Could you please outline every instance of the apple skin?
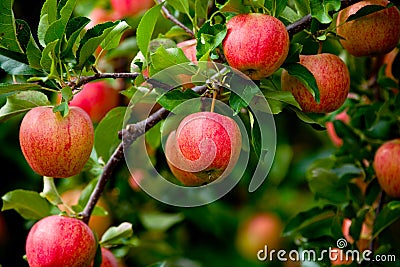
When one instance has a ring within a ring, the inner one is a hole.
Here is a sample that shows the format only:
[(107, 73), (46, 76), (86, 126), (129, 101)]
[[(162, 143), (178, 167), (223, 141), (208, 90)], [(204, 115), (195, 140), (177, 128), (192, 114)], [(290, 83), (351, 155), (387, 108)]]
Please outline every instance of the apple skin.
[(91, 153), (94, 140), (94, 134), (93, 125), (87, 113), (79, 107), (71, 107), (68, 115), (64, 119), (59, 112), (54, 113), (51, 107), (35, 107), (28, 112), (23, 119), (20, 127), (19, 136), (21, 149), (25, 158), (32, 169), (41, 176), (46, 176), (56, 178), (65, 178), (73, 176), (81, 172)]
[(81, 108), (87, 112), (94, 123), (99, 122), (106, 114), (109, 111), (113, 108), (118, 106), (119, 102), (119, 93), (111, 87), (104, 81), (97, 81), (99, 82), (94, 82), (84, 85), (81, 91), (75, 95), (69, 103), (70, 106), (76, 106)]
[(153, 0), (111, 0), (111, 7), (112, 9), (115, 13), (115, 17), (119, 18), (118, 19), (137, 15), (153, 6), (154, 2)]
[(392, 79), (398, 83), (399, 81), (397, 77), (396, 78), (393, 72), (393, 64), (395, 60), (398, 55), (399, 50), (397, 47), (390, 52), (384, 56), (383, 60), (383, 64), (387, 65), (386, 66), (385, 71), (385, 76), (386, 76)]
[(400, 139), (393, 139), (395, 140), (388, 141), (379, 147), (375, 154), (374, 159), (373, 166), (379, 183), (383, 190), (390, 196), (396, 198), (400, 198)]
[(219, 178), (223, 178), (231, 172), (240, 155), (241, 145), (241, 135), (239, 127), (233, 119), (217, 113), (211, 112), (198, 112), (189, 115), (181, 121), (176, 131), (171, 132), (167, 140), (165, 147), (165, 154), (172, 173), (186, 186), (197, 186), (211, 182)]
[(251, 13), (249, 14), (241, 14), (233, 17), (227, 24), (227, 34), (223, 41), (223, 50), (227, 61), (230, 66), (241, 71), (253, 80), (259, 80), (267, 77), (279, 69), (288, 55), (290, 42), (288, 33), (283, 23), (279, 20), (269, 15), (257, 13)]
[(182, 49), (183, 52), (188, 59), (192, 62), (196, 64), (198, 63), (196, 55), (197, 53), (197, 48), (196, 50), (197, 40), (195, 39), (190, 39), (185, 41), (177, 43), (177, 47)]
[(268, 212), (263, 212), (261, 213), (257, 213), (248, 218), (239, 225), (236, 236), (236, 247), (239, 253), (246, 258), (254, 260), (257, 260), (257, 253), (259, 250), (263, 250), (266, 245), (268, 246), (268, 251), (271, 251), (272, 249), (279, 250), (282, 244), (282, 239), (281, 234), (283, 230), (283, 224), (279, 217), (272, 213)]
[(390, 2), (386, 0), (371, 0), (367, 1), (361, 1), (346, 8), (339, 12), (337, 19), (337, 34), (344, 39), (339, 39), (344, 49), (354, 56), (373, 56), (385, 54), (389, 52), (397, 45), (400, 38), (400, 15), (399, 10), (395, 6), (379, 11), (349, 22), (345, 22), (349, 16), (356, 13), (361, 8), (368, 5), (378, 5), (385, 6)]
[(42, 219), (35, 224), (29, 232), (26, 242), (26, 255), (30, 267), (52, 267), (57, 266), (80, 267), (90, 266), (90, 264), (94, 258), (97, 247), (97, 243), (94, 235), (90, 228), (84, 223), (77, 219), (63, 216), (53, 215)]
[[(100, 267), (118, 267), (119, 265), (118, 261), (111, 251), (103, 247), (101, 247), (102, 259), (102, 261)], [(90, 265), (93, 266), (93, 263)]]
[(322, 113), (326, 113), (334, 111), (341, 107), (347, 98), (350, 87), (350, 75), (347, 67), (343, 61), (338, 56), (327, 53), (321, 53), (323, 54), (309, 55), (300, 55), (300, 63), (308, 69), (314, 76), (320, 92), (320, 103), (318, 104), (312, 95), (302, 83), (296, 78), (288, 74), (286, 70), (282, 71), (281, 82), (282, 90), (291, 91), (294, 97), (304, 112)]

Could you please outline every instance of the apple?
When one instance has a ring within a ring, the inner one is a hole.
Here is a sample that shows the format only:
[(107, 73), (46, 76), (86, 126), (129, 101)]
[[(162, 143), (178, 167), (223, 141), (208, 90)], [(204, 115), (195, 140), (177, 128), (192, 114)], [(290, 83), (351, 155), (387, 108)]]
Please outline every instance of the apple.
[(400, 37), (400, 13), (396, 6), (391, 7), (365, 16), (352, 21), (346, 22), (348, 18), (362, 8), (368, 5), (374, 5), (387, 6), (390, 2), (386, 0), (369, 0), (367, 1), (361, 1), (346, 8), (339, 12), (337, 19), (337, 34), (341, 37), (340, 42), (344, 48), (351, 54), (355, 56), (373, 56), (385, 54), (391, 51), (398, 44)]
[(76, 106), (81, 108), (86, 111), (89, 115), (93, 122), (97, 123), (113, 108), (118, 106), (119, 102), (119, 95), (118, 91), (114, 90), (106, 81), (99, 81), (95, 82), (92, 82), (84, 85), (81, 91), (75, 95), (69, 103), (70, 106)]
[(94, 258), (97, 247), (97, 243), (94, 235), (91, 229), (79, 219), (62, 216), (54, 215), (42, 219), (35, 224), (29, 232), (26, 242), (26, 255), (30, 267), (50, 267), (57, 266), (80, 267), (90, 266), (90, 264)]
[[(385, 75), (398, 83), (399, 81), (399, 76), (400, 76), (398, 68), (393, 68), (393, 65), (396, 59), (397, 58), (398, 58), (396, 62), (400, 61), (400, 59), (398, 55), (399, 50), (397, 47), (390, 52), (384, 56), (383, 60), (383, 64), (387, 65), (386, 66), (385, 71)], [(393, 70), (397, 71), (397, 73), (393, 73)]]
[[(103, 235), (106, 230), (112, 225), (112, 219), (110, 214), (105, 216), (101, 216), (93, 215), (91, 216), (88, 224), (91, 229), (96, 233), (99, 238)], [(73, 206), (78, 205), (79, 200), (82, 190), (78, 188), (79, 189), (73, 189), (66, 191), (61, 194), (61, 197), (64, 203), (69, 206)], [(108, 212), (110, 210), (105, 200), (101, 197), (97, 203), (98, 206), (104, 208)], [(58, 206), (61, 211), (68, 212), (62, 204), (58, 205)]]
[(111, 7), (112, 9), (115, 13), (115, 17), (119, 19), (126, 17), (135, 16), (148, 9), (154, 4), (154, 0), (111, 0)]
[(172, 173), (185, 185), (190, 186), (202, 185), (213, 181), (221, 177), (226, 177), (232, 170), (239, 157), (241, 146), (241, 135), (239, 127), (234, 120), (226, 116), (212, 112), (199, 112), (186, 116), (180, 123), (176, 131), (171, 132), (167, 140), (165, 147), (165, 154)]
[(248, 14), (241, 14), (233, 17), (227, 24), (227, 34), (222, 43), (224, 54), (229, 65), (234, 68), (239, 70), (248, 76), (253, 80), (259, 80), (267, 77), (279, 69), (288, 55), (290, 42), (288, 33), (283, 23), (275, 17), (269, 15), (257, 13), (252, 13)]
[(400, 139), (396, 139), (387, 141), (379, 147), (375, 154), (373, 164), (374, 169), (379, 183), (383, 190), (390, 196), (396, 198), (400, 198)]
[[(372, 226), (367, 224), (365, 221), (362, 225), (359, 240), (355, 241), (360, 251), (363, 251), (369, 248), (369, 244), (371, 240), (372, 234)], [(352, 223), (352, 222), (349, 218), (345, 218), (343, 221), (342, 228), (343, 237), (351, 244), (355, 243), (353, 238), (350, 234), (350, 227)]]
[(196, 39), (190, 39), (185, 41), (177, 43), (177, 47), (182, 49), (183, 52), (188, 59), (192, 62), (196, 64), (198, 63), (196, 55), (197, 51), (196, 49), (197, 41)]
[(282, 239), (281, 234), (283, 230), (283, 224), (280, 218), (274, 214), (269, 212), (263, 212), (259, 213), (255, 213), (239, 224), (236, 236), (236, 247), (239, 253), (246, 258), (254, 260), (257, 260), (257, 254), (260, 250), (264, 250), (266, 245), (268, 248), (268, 252), (272, 250), (280, 250), (282, 243)]
[[(102, 261), (100, 267), (118, 267), (119, 265), (119, 264), (116, 258), (113, 253), (109, 250), (103, 247), (101, 247), (102, 259)], [(93, 266), (93, 262), (92, 265), (90, 266)]]
[[(343, 141), (336, 133), (333, 122), (332, 121), (328, 121), (326, 124), (327, 133), (330, 138), (335, 146), (340, 147), (343, 145)], [(347, 113), (345, 109), (344, 111), (343, 111), (335, 116), (335, 120), (340, 120), (347, 124), (350, 122), (350, 117)]]
[(300, 55), (300, 63), (310, 71), (314, 75), (320, 94), (320, 103), (317, 103), (312, 95), (303, 84), (296, 77), (289, 75), (285, 69), (282, 73), (281, 80), (282, 81), (282, 90), (291, 91), (294, 97), (304, 112), (323, 113), (331, 112), (336, 110), (342, 106), (346, 99), (350, 88), (350, 75), (347, 67), (343, 61), (338, 56), (327, 53), (321, 53), (323, 54), (309, 55)]
[(107, 10), (99, 7), (95, 7), (90, 13), (88, 16), (88, 17), (91, 21), (87, 24), (85, 28), (88, 29), (89, 29), (97, 25), (108, 21), (112, 21), (116, 20), (111, 13)]
[(31, 168), (40, 175), (57, 178), (64, 178), (76, 175), (81, 172), (91, 153), (94, 140), (94, 132), (92, 123), (87, 113), (79, 107), (71, 107), (68, 115), (64, 117), (58, 112), (54, 113), (51, 107), (35, 107), (28, 112), (23, 119), (20, 128), (19, 135), (20, 145), (24, 156)]

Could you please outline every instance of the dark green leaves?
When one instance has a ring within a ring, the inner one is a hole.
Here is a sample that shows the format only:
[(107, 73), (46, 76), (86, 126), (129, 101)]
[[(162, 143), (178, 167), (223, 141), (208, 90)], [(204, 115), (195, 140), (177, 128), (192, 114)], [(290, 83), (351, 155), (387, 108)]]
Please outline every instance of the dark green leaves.
[(380, 5), (366, 5), (360, 9), (354, 14), (349, 16), (347, 20), (345, 21), (348, 22), (362, 17), (379, 11), (385, 9), (385, 7)]
[(226, 35), (227, 31), (226, 26), (222, 24), (216, 24), (212, 25), (209, 21), (202, 26), (197, 34), (197, 39), (199, 40), (196, 47), (197, 51), (197, 58), (201, 61), (206, 61), (209, 59), (211, 52), (221, 44)]
[(12, 9), (13, 0), (2, 0), (0, 3), (0, 47), (1, 47), (14, 52), (22, 52), (22, 49), (18, 41), (16, 31), (16, 26)]

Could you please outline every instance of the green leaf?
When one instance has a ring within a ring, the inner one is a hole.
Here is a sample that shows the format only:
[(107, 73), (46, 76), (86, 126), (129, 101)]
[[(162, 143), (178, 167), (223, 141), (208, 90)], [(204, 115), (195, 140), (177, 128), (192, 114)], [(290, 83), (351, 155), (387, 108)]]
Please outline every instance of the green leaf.
[(11, 75), (38, 75), (43, 74), (37, 70), (32, 68), (28, 65), (26, 64), (4, 56), (0, 55), (0, 68), (4, 70), (7, 73)]
[(227, 29), (225, 25), (221, 24), (217, 24), (211, 25), (210, 21), (206, 22), (200, 29), (197, 34), (197, 39), (198, 41), (196, 46), (197, 52), (197, 58), (199, 58), (199, 61), (207, 61), (209, 57), (211, 52), (221, 44), (225, 37), (227, 33)]
[(27, 22), (23, 20), (20, 19), (16, 19), (15, 21), (16, 27), (16, 29), (17, 39), (20, 45), (23, 50), (26, 50), (26, 47), (31, 37), (31, 33), (30, 28)]
[(69, 113), (69, 109), (68, 102), (61, 102), (61, 103), (53, 107), (53, 111), (54, 113), (59, 112), (60, 112), (61, 116), (65, 118)]
[(262, 142), (261, 128), (257, 120), (254, 119), (254, 116), (251, 112), (251, 133), (252, 145), (257, 156), (257, 158), (260, 158), (262, 151), (262, 147), (261, 140)]
[(295, 77), (305, 85), (305, 86), (313, 96), (316, 102), (320, 104), (320, 95), (317, 83), (314, 76), (307, 68), (302, 65), (298, 63), (288, 63), (290, 64), (285, 64), (284, 63), (283, 68), (287, 70), (289, 74)]
[(74, 50), (76, 43), (76, 42), (85, 26), (90, 22), (90, 19), (89, 19), (85, 17), (76, 17), (71, 19), (70, 19), (67, 25), (66, 30), (66, 37), (68, 41), (61, 54), (61, 58), (70, 58), (74, 60), (75, 60)]
[[(169, 0), (167, 1), (168, 5), (170, 5), (175, 9), (190, 16), (189, 3), (189, 1), (187, 0)], [(204, 1), (202, 2), (208, 2), (206, 1), (202, 0)]]
[[(157, 101), (158, 103), (168, 110), (171, 111), (176, 107), (181, 104), (190, 99), (197, 98), (201, 97), (200, 96), (192, 90), (186, 90), (182, 92), (181, 90), (177, 89), (168, 92), (162, 95)], [(200, 101), (199, 99), (199, 103), (200, 105)]]
[(13, 0), (2, 0), (0, 3), (0, 47), (10, 50), (14, 52), (23, 52), (23, 51), (18, 41), (16, 27), (13, 10), (12, 11)]
[(303, 17), (309, 14), (310, 12), (310, 1), (308, 0), (294, 0), (294, 2), (295, 8), (297, 12), (300, 17)]
[(100, 44), (102, 48), (106, 50), (110, 50), (117, 47), (120, 43), (120, 40), (123, 34), (126, 30), (130, 28), (130, 26), (124, 21), (120, 21), (112, 30), (106, 37), (102, 42), (101, 44)]
[(195, 0), (195, 17), (194, 21), (197, 23), (198, 23), (200, 19), (204, 19), (205, 21), (207, 20), (208, 12), (208, 1), (200, 0)]
[(124, 239), (129, 238), (133, 235), (132, 224), (127, 222), (123, 222), (117, 227), (110, 227), (103, 235), (100, 241), (100, 244), (105, 245), (105, 244), (110, 245), (117, 244), (121, 244), (121, 239)]
[(400, 201), (392, 201), (385, 205), (384, 207), (380, 213), (378, 215), (374, 223), (373, 230), (373, 237), (371, 238), (376, 238), (379, 234), (380, 233), (400, 218)]
[(92, 28), (87, 31), (81, 40), (80, 45), (77, 51), (77, 57), (78, 63), (75, 68), (79, 70), (83, 68), (101, 43), (119, 22), (104, 22), (106, 23), (99, 24)]
[(95, 132), (95, 138), (94, 147), (99, 157), (101, 157), (105, 162), (108, 161), (113, 152), (118, 145), (121, 141), (118, 137), (118, 132), (122, 129), (124, 116), (126, 111), (126, 107), (117, 107), (108, 112), (104, 118), (100, 122), (97, 126)]
[(346, 21), (347, 22), (354, 20), (382, 10), (386, 8), (386, 7), (379, 5), (366, 5), (360, 9), (354, 14), (350, 15)]
[(289, 106), (288, 108), (293, 111), (294, 111), (298, 118), (302, 121), (308, 124), (310, 124), (316, 127), (317, 128), (323, 129), (324, 127), (325, 126), (318, 122), (314, 119), (309, 116), (309, 114), (303, 112), (299, 109), (293, 106)]
[(163, 4), (158, 4), (153, 7), (146, 12), (143, 16), (138, 26), (136, 35), (137, 37), (137, 44), (140, 50), (145, 57), (147, 57), (148, 49), (149, 49), (149, 45), (157, 20), (161, 13), (161, 9)]
[(48, 71), (51, 71), (52, 67), (56, 62), (57, 59), (56, 54), (57, 47), (59, 46), (59, 40), (55, 40), (47, 45), (42, 52), (42, 56), (40, 62), (42, 68)]
[(239, 113), (242, 108), (247, 108), (247, 107), (251, 101), (260, 91), (258, 87), (250, 80), (246, 79), (244, 79), (238, 75), (233, 75), (231, 79), (229, 80), (229, 84), (235, 86), (235, 92), (240, 92), (240, 95), (236, 95), (238, 94), (232, 92), (229, 100), (229, 104), (230, 106), (233, 110), (235, 115)]
[(300, 107), (298, 103), (291, 92), (285, 91), (267, 90), (269, 91), (267, 91), (263, 93), (270, 107), (273, 114), (277, 114), (281, 112), (286, 105), (291, 105), (296, 107), (300, 109)]
[(57, 0), (46, 0), (42, 7), (40, 17), (38, 28), (38, 33), (37, 33), (39, 41), (40, 44), (44, 47), (46, 46), (45, 39), (45, 35), (50, 25), (50, 24), (54, 23), (57, 19)]
[(333, 12), (335, 12), (339, 10), (341, 5), (341, 1), (339, 0), (310, 0), (310, 4), (311, 12), (312, 17), (317, 19), (320, 23), (327, 24), (332, 22), (332, 18), (330, 14), (328, 13)]
[(42, 69), (40, 62), (42, 56), (42, 52), (39, 48), (32, 36), (31, 36), (26, 49), (26, 53), (29, 64), (32, 68), (37, 69)]
[(292, 63), (296, 63), (300, 61), (300, 56), (299, 58), (301, 51), (302, 53), (303, 46), (302, 44), (296, 43), (291, 43), (290, 46), (288, 55), (286, 59), (285, 60), (285, 64)]
[(13, 191), (9, 192), (2, 197), (3, 203), (2, 211), (14, 209), (24, 218), (27, 219), (38, 220), (44, 217), (51, 215), (51, 205), (43, 198), (37, 192), (18, 189)]
[(24, 91), (17, 93), (7, 97), (7, 101), (5, 105), (0, 109), (0, 123), (14, 116), (30, 110), (31, 109), (38, 106), (44, 106), (50, 104), (46, 95), (40, 92), (36, 91)]
[(179, 213), (175, 214), (171, 214), (158, 212), (144, 212), (139, 215), (140, 219), (142, 222), (145, 228), (149, 230), (166, 231), (167, 230), (174, 225), (180, 222), (184, 219), (183, 215)]
[(38, 90), (43, 88), (41, 86), (37, 84), (27, 83), (17, 83), (9, 84), (3, 83), (1, 84), (0, 85), (0, 94), (6, 94), (10, 93), (15, 92), (30, 90)]
[(188, 59), (180, 48), (169, 48), (165, 49), (162, 45), (155, 51), (156, 52), (151, 54), (151, 59), (153, 68), (156, 70), (162, 70), (172, 66), (179, 65), (177, 64), (189, 62), (191, 61)]
[(285, 9), (287, 5), (288, 1), (289, 0), (274, 0), (276, 6), (275, 11), (274, 17), (275, 15), (275, 17), (279, 17)]

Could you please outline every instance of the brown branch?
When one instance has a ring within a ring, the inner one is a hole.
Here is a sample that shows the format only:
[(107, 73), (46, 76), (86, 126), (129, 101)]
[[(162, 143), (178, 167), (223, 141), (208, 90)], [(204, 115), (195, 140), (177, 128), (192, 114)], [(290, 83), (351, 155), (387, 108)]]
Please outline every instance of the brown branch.
[(78, 81), (75, 83), (70, 83), (71, 88), (73, 89), (78, 88), (90, 82), (101, 79), (108, 78), (116, 79), (119, 78), (125, 78), (134, 79), (140, 75), (140, 73), (95, 73), (94, 75), (90, 76), (84, 76), (80, 77)]

